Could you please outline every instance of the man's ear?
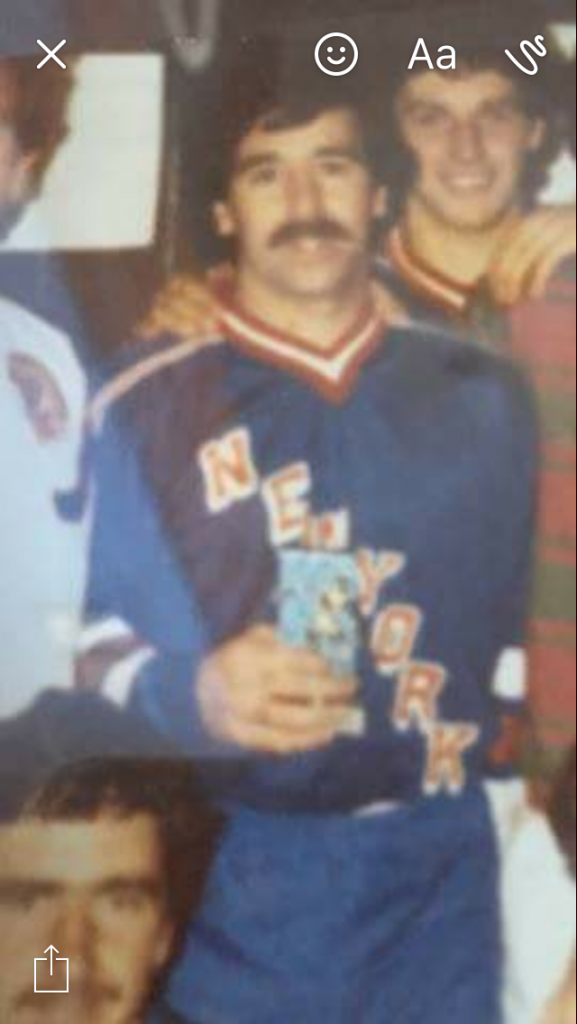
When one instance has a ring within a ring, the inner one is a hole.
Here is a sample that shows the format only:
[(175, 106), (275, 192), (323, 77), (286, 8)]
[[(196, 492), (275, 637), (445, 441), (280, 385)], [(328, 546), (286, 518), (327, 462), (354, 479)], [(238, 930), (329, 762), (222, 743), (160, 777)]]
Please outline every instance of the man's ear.
[(37, 153), (32, 153), (19, 156), (14, 168), (10, 183), (10, 201), (16, 204), (21, 204), (25, 203), (31, 199), (34, 191), (35, 175), (39, 159)]
[(547, 127), (546, 122), (540, 118), (534, 122), (530, 135), (529, 144), (529, 149), (533, 152), (538, 152), (543, 146), (545, 142), (547, 133)]
[(220, 238), (227, 239), (233, 238), (237, 232), (236, 220), (228, 202), (224, 201), (218, 201), (213, 208), (213, 213), (214, 221), (217, 233)]
[(176, 937), (176, 929), (167, 919), (158, 935), (154, 957), (154, 966), (158, 975), (161, 975), (167, 967), (174, 953)]

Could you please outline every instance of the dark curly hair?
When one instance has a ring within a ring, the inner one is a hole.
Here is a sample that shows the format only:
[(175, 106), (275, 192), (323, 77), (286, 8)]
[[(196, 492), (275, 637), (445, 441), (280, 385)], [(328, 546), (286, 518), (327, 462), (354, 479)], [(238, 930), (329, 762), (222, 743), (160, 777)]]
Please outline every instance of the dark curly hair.
[(70, 97), (74, 86), (74, 68), (69, 66), (66, 70), (46, 65), (39, 73), (36, 59), (28, 57), (1, 57), (0, 62), (0, 117), (13, 127), (18, 141), (24, 153), (35, 155), (36, 159), (33, 170), (32, 183), (34, 193), (39, 191), (52, 161), (58, 149), (67, 136), (69, 129), (68, 117)]
[[(226, 194), (233, 169), (236, 150), (242, 139), (256, 126), (274, 132), (307, 125), (323, 113), (344, 109), (350, 110), (358, 120), (362, 135), (367, 165), (377, 178), (381, 176), (378, 124), (373, 119), (373, 108), (366, 98), (367, 83), (360, 73), (348, 75), (346, 81), (330, 79), (315, 64), (313, 46), (291, 47), (274, 37), (258, 36), (244, 41), (219, 70), (219, 86), (212, 128), (210, 149), (204, 167), (207, 190), (212, 200), (221, 198)], [(194, 166), (198, 165), (198, 154), (194, 153)]]
[[(449, 41), (457, 52), (457, 69), (441, 72), (446, 76), (453, 76), (457, 89), (460, 76), (495, 70), (514, 84), (521, 108), (531, 121), (542, 121), (546, 127), (544, 140), (539, 150), (528, 158), (521, 187), (521, 200), (530, 209), (545, 185), (552, 162), (559, 154), (566, 139), (566, 118), (558, 99), (560, 61), (549, 44), (549, 55), (538, 76), (528, 76), (515, 66), (506, 53), (507, 48), (518, 54), (520, 40), (540, 34), (547, 37), (547, 29), (544, 24), (506, 21), (501, 25), (485, 20), (481, 11), (473, 11), (465, 19), (461, 10), (460, 17), (453, 22), (446, 17), (440, 26), (434, 18), (430, 24), (423, 23), (421, 30), (434, 64), (438, 49)], [(395, 48), (385, 46), (380, 55), (381, 72), (374, 75), (378, 86), (375, 102), (380, 105), (382, 130), (388, 141), (385, 158), (385, 174), (390, 193), (393, 219), (400, 214), (415, 178), (416, 171), (414, 158), (407, 148), (401, 134), (396, 105), (400, 92), (410, 79), (431, 72), (426, 63), (417, 63), (412, 70), (407, 70), (416, 42), (413, 24), (405, 41), (401, 30), (395, 41)], [(447, 24), (451, 24), (451, 32), (447, 32)]]
[(45, 823), (94, 823), (103, 818), (122, 820), (145, 814), (155, 822), (163, 853), (168, 907), (179, 941), (193, 911), (198, 906), (221, 832), (222, 821), (207, 800), (196, 769), (140, 717), (116, 707), (95, 695), (61, 691), (46, 691), (33, 706), (17, 718), (0, 721), (0, 828), (26, 821)]
[(104, 817), (120, 820), (142, 815), (152, 818), (156, 824), (162, 847), (169, 914), (176, 928), (179, 941), (201, 899), (215, 851), (221, 827), (221, 818), (210, 809), (199, 789), (192, 765), (184, 760), (105, 758), (67, 766), (61, 769), (30, 797), (21, 814), (21, 821), (38, 820), (48, 823), (61, 822), (95, 822)]

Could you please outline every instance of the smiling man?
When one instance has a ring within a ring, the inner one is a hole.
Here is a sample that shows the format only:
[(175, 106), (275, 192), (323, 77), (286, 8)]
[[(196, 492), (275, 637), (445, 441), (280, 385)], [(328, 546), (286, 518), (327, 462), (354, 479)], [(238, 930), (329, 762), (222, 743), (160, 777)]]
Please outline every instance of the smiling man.
[[(530, 554), (534, 462), (532, 413), (523, 386), (506, 363), (434, 331), (387, 329), (373, 306), (373, 250), (384, 208), (366, 108), (316, 70), (287, 75), (271, 52), (239, 71), (227, 85), (217, 146), (210, 153), (216, 230), (234, 258), (236, 275), (222, 293), (220, 331), (211, 339), (167, 339), (129, 356), (129, 364), (98, 396), (93, 407), (97, 499), (90, 608), (92, 616), (122, 615), (149, 647), (131, 697), (144, 714), (201, 760), (210, 790), (232, 817), (201, 914), (171, 985), (171, 1004), (185, 1017), (243, 1023), (316, 1024), (325, 1016), (336, 1024), (465, 1020), (470, 1024), (500, 1024), (498, 918), (495, 840), (482, 785), (502, 719), (523, 710), (523, 615)], [(142, 509), (143, 480), (155, 500)]]
[(429, 317), (433, 309), (467, 323), (474, 312), (475, 301), (483, 298), (504, 309), (543, 294), (549, 280), (564, 260), (575, 256), (575, 207), (541, 207), (540, 194), (547, 182), (550, 168), (568, 131), (561, 106), (553, 106), (556, 59), (552, 45), (538, 77), (531, 78), (519, 71), (504, 53), (519, 33), (530, 28), (522, 20), (496, 28), (482, 13), (465, 26), (456, 28), (457, 70), (448, 72), (433, 71), (423, 64), (408, 71), (393, 58), (386, 63), (382, 80), (390, 140), (388, 178), (398, 222), (389, 256), (408, 286), (408, 301), (422, 299)]
[[(505, 56), (507, 47), (515, 52), (519, 39), (545, 31), (540, 23), (529, 26), (526, 14), (496, 23), (489, 13), (480, 10), (450, 27), (458, 58), (456, 71), (435, 71), (422, 62), (408, 72), (405, 53), (414, 42), (414, 19), (410, 16), (408, 32), (389, 32), (390, 44), (379, 38), (370, 89), (384, 108), (380, 129), (385, 145), (390, 218), (394, 225), (382, 241), (377, 274), (386, 286), (389, 315), (398, 320), (398, 310), (391, 306), (391, 294), (415, 321), (435, 325), (509, 356), (531, 377), (539, 401), (542, 435), (542, 472), (537, 546), (538, 566), (531, 625), (531, 685), (538, 771), (550, 771), (575, 737), (575, 390), (575, 270), (576, 222), (574, 206), (544, 207), (539, 200), (553, 161), (571, 130), (550, 69), (556, 58), (551, 41), (538, 76), (527, 77)], [(188, 337), (192, 328), (211, 330), (219, 318), (215, 295), (200, 281), (185, 277), (175, 279), (151, 316), (146, 334), (171, 328)], [(445, 16), (440, 27), (433, 17), (426, 36), (431, 48), (447, 41)]]
[[(537, 550), (538, 562), (531, 627), (531, 685), (539, 771), (551, 769), (574, 737), (575, 613), (575, 227), (575, 206), (546, 207), (539, 200), (553, 160), (570, 128), (553, 98), (552, 50), (535, 79), (521, 73), (504, 53), (529, 30), (526, 19), (497, 27), (481, 12), (452, 30), (458, 56), (457, 71), (431, 71), (425, 63), (407, 71), (405, 36), (392, 35), (393, 43), (375, 61), (371, 87), (384, 111), (380, 125), (386, 158), (390, 218), (395, 224), (382, 240), (376, 272), (387, 288), (387, 305), (392, 295), (414, 320), (456, 333), (461, 339), (484, 345), (519, 363), (534, 383), (541, 415), (543, 465)], [(218, 320), (216, 297), (201, 283), (184, 278), (171, 285), (150, 322), (150, 332), (171, 326), (187, 337), (195, 324), (210, 330)], [(438, 41), (447, 42), (444, 18)], [(426, 33), (433, 52), (434, 28)]]
[[(396, 98), (396, 110), (403, 142), (418, 167), (403, 211), (402, 232), (409, 246), (413, 237), (421, 260), (434, 265), (444, 262), (454, 267), (451, 277), (461, 280), (464, 288), (476, 286), (500, 248), (519, 226), (523, 211), (519, 183), (528, 176), (528, 161), (535, 160), (544, 143), (545, 125), (524, 107), (522, 95), (512, 76), (505, 76), (500, 69), (487, 67), (454, 74), (412, 72)], [(450, 244), (466, 258), (460, 264)]]
[(389, 190), (398, 221), (386, 242), (382, 278), (417, 320), (433, 323), (491, 347), (518, 362), (534, 383), (541, 414), (542, 448), (541, 506), (538, 536), (538, 568), (531, 628), (532, 693), (539, 744), (554, 761), (574, 739), (575, 619), (575, 269), (575, 206), (543, 207), (539, 198), (569, 125), (563, 125), (563, 109), (553, 92), (553, 46), (537, 77), (531, 78), (516, 69), (504, 52), (520, 26), (510, 32), (484, 24), (482, 16), (458, 35), (458, 71), (433, 73), (424, 64), (411, 70), (390, 68), (384, 77), (385, 98), (390, 110)]

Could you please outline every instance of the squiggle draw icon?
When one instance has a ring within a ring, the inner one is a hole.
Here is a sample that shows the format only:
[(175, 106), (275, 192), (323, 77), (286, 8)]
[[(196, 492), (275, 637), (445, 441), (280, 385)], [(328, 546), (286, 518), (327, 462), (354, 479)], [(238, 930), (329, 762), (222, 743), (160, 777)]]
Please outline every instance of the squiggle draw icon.
[(535, 40), (535, 43), (526, 40), (521, 43), (521, 48), (526, 58), (531, 64), (531, 68), (529, 69), (519, 62), (510, 50), (506, 50), (508, 57), (515, 63), (518, 68), (526, 74), (533, 76), (538, 73), (539, 67), (533, 55), (527, 51), (532, 51), (539, 56), (546, 56), (548, 52), (545, 44), (545, 40), (542, 35), (538, 35)]

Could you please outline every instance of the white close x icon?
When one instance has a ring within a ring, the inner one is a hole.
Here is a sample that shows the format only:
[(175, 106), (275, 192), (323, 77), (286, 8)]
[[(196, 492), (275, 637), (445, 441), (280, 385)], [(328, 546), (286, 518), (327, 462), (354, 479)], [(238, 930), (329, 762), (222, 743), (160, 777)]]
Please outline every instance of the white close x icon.
[(38, 45), (44, 49), (48, 56), (36, 67), (40, 69), (51, 60), (53, 60), (61, 66), (65, 70), (67, 66), (57, 55), (62, 48), (66, 45), (67, 40), (62, 40), (59, 45), (52, 50), (43, 42), (41, 40), (37, 40)]

